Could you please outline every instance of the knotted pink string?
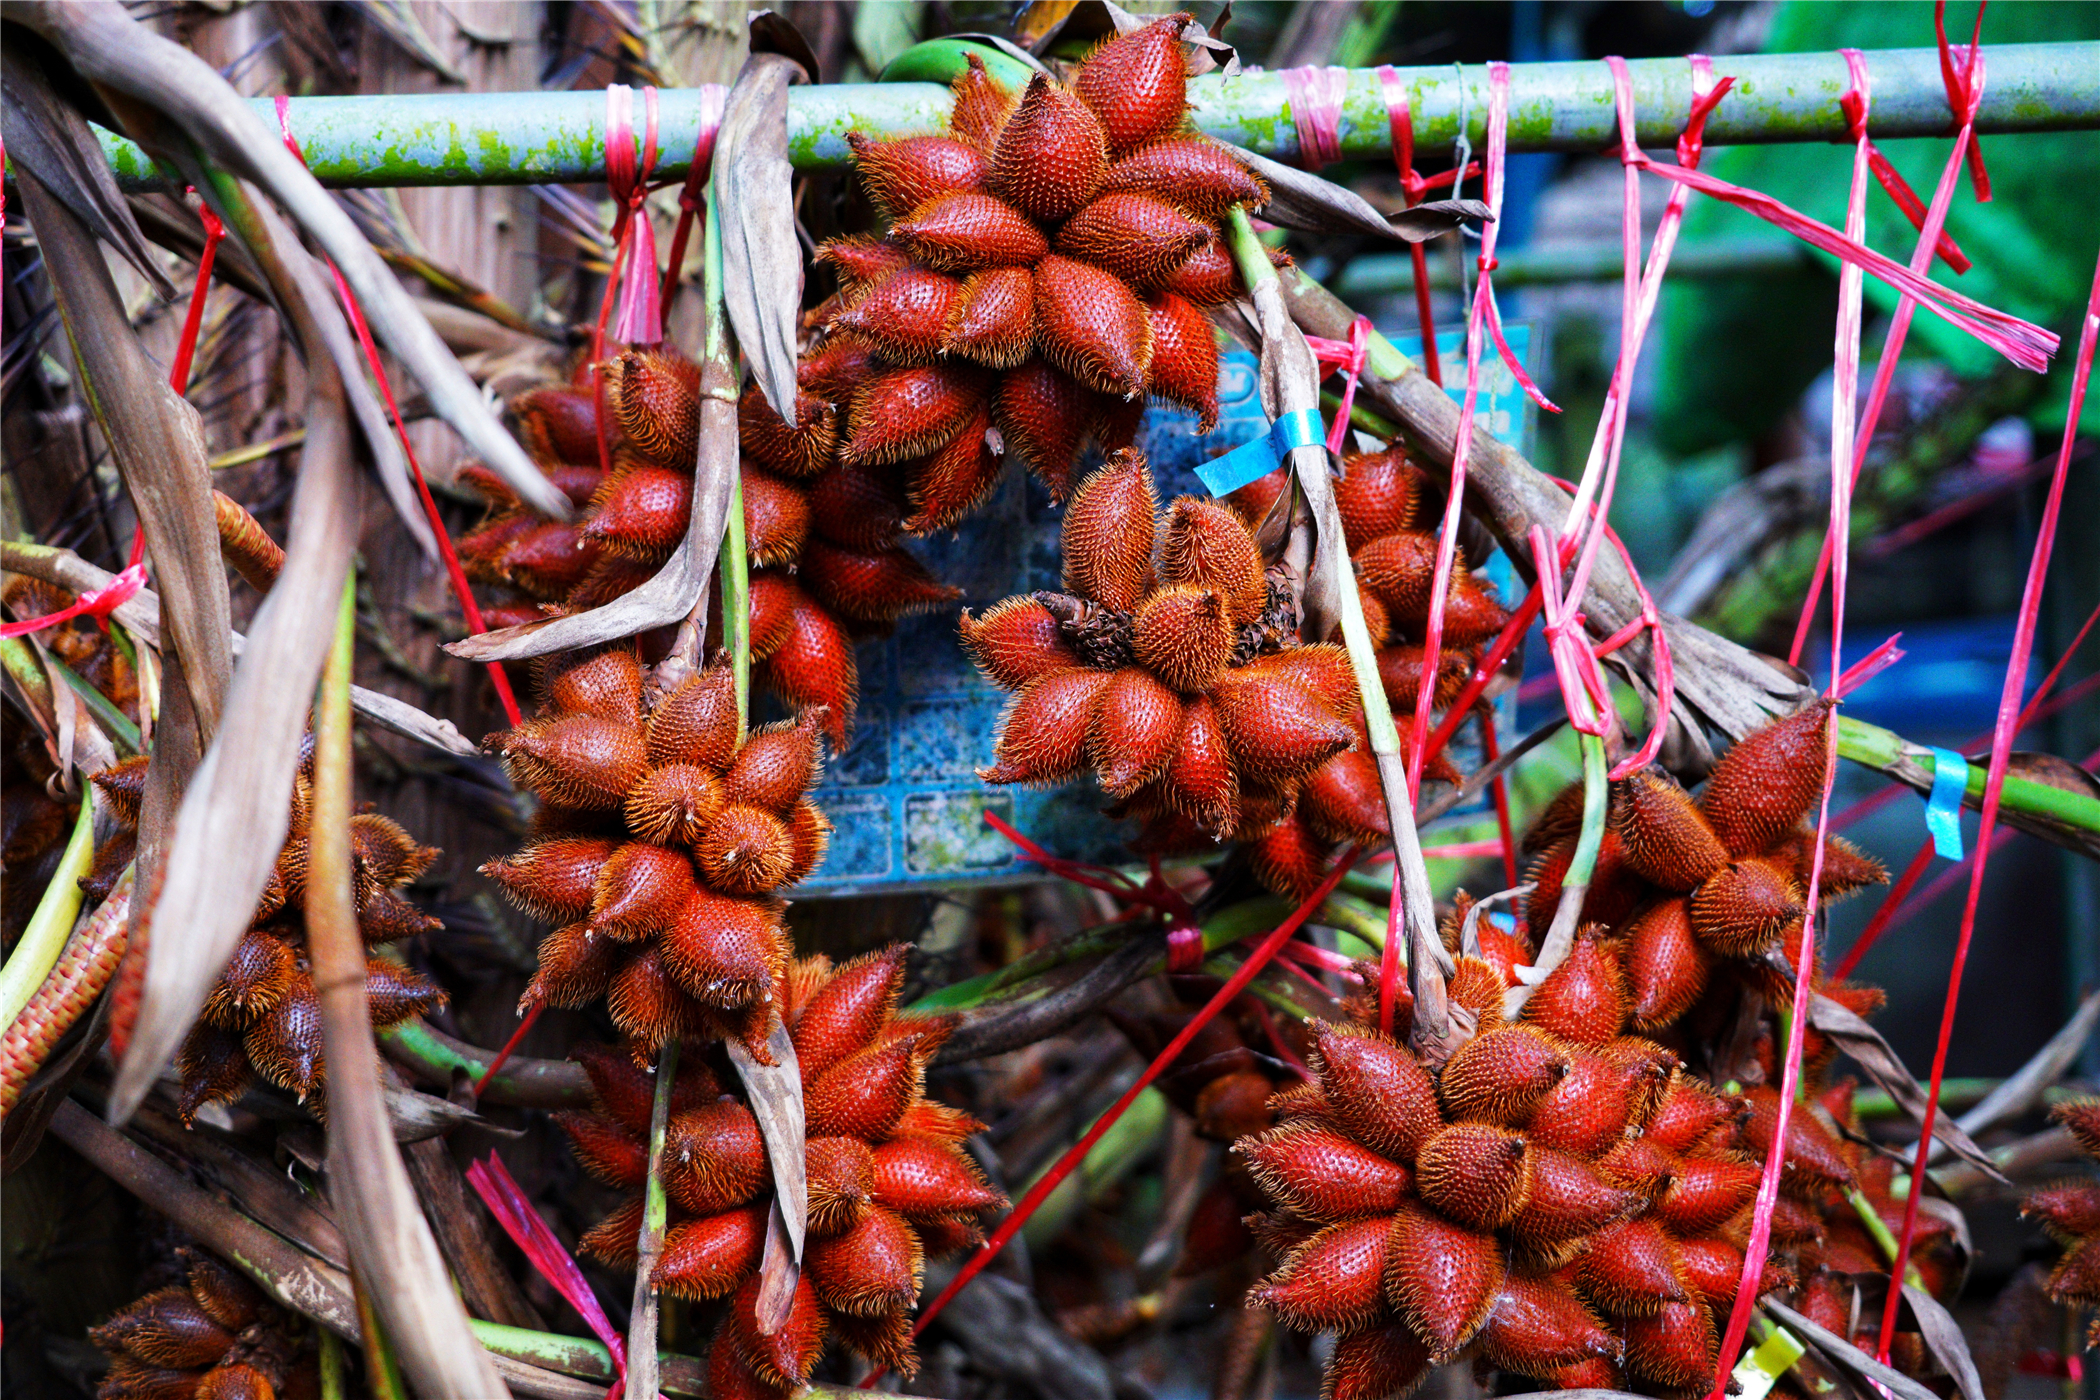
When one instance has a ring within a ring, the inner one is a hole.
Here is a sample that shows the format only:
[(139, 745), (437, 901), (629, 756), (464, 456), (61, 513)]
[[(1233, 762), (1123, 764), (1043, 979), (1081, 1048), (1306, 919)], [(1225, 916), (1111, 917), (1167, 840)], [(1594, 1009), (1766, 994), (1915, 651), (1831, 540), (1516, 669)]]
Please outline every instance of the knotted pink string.
[(1343, 67), (1308, 65), (1281, 71), (1299, 144), (1299, 163), (1306, 169), (1315, 171), (1341, 159), (1339, 123), (1346, 94), (1349, 70)]
[[(1377, 70), (1387, 108), (1395, 164), (1406, 205), (1413, 208), (1433, 187), (1452, 186), (1455, 193), (1463, 180), (1477, 174), (1478, 163), (1469, 163), (1463, 171), (1455, 169), (1425, 179), (1413, 169), (1414, 140), (1409, 96), (1396, 70), (1390, 65), (1381, 65)], [(1440, 358), (1436, 340), (1425, 248), (1420, 241), (1409, 244), (1425, 374), (1434, 383), (1442, 385)]]
[(470, 1165), (464, 1175), (497, 1222), (551, 1286), (571, 1305), (610, 1353), (615, 1376), (606, 1400), (622, 1400), (626, 1378), (626, 1342), (610, 1321), (574, 1259), (530, 1203), (499, 1157), (493, 1154)]
[(110, 583), (100, 589), (81, 594), (73, 604), (56, 612), (0, 625), (0, 637), (14, 638), (52, 627), (83, 616), (91, 617), (105, 629), (107, 620), (114, 611), (141, 591), (146, 583), (145, 565), (135, 562), (113, 577)]
[(608, 187), (618, 207), (614, 230), (615, 254), (598, 323), (596, 353), (602, 359), (606, 314), (618, 292), (618, 313), (613, 326), (613, 338), (625, 344), (657, 344), (662, 338), (662, 315), (656, 271), (657, 262), (653, 223), (643, 205), (648, 192), (647, 181), (657, 158), (658, 102), (654, 86), (643, 87), (645, 120), (642, 152), (637, 166), (633, 127), (633, 91), (626, 83), (607, 86), (606, 150)]
[(1305, 337), (1324, 373), (1340, 369), (1345, 375), (1338, 410), (1327, 440), (1328, 451), (1339, 454), (1347, 437), (1354, 399), (1367, 358), (1368, 339), (1373, 327), (1368, 317), (1359, 315), (1353, 320), (1348, 341), (1337, 341), (1322, 337)]
[(710, 175), (714, 149), (725, 109), (727, 88), (719, 84), (703, 84), (697, 90), (700, 104), (698, 132), (690, 166), (679, 196), (680, 210), (661, 287), (660, 298), (666, 319), (677, 286), (690, 235), (701, 201), (703, 189)]
[[(1958, 48), (1950, 44), (1945, 25), (1946, 0), (1936, 0), (1934, 22), (1943, 83), (1957, 128), (1974, 126), (1982, 95), (1982, 80), (1980, 34), (1986, 0), (1979, 0), (1970, 44)], [(1992, 197), (1990, 181), (1980, 143), (1971, 136), (1968, 152), (1968, 163), (1974, 196), (1978, 202), (1990, 202)]]
[[(1967, 150), (1975, 148), (1974, 114), (1982, 96), (1985, 61), (1977, 48), (1963, 66), (1963, 87), (1957, 92), (1949, 78), (1948, 100), (1961, 122), (1910, 261), (1910, 270), (1922, 276), (1930, 266)], [(1852, 482), (1855, 489), (1917, 308), (1914, 297), (1902, 297), (1891, 321), (1853, 447)], [(1789, 655), (1790, 664), (1799, 665), (1831, 563), (1833, 542), (1826, 537), (1806, 595)], [(1865, 74), (1864, 57), (1856, 49), (1843, 50), (1855, 78), (1855, 90), (1846, 94), (1846, 111), (1852, 121), (1855, 142), (1866, 142), (1871, 156), (1872, 146), (1865, 133), (1868, 102), (1858, 76)], [(1944, 26), (1940, 27), (1944, 75), (1952, 71), (1953, 58), (1945, 50)], [(1977, 20), (1980, 34), (1981, 5)]]

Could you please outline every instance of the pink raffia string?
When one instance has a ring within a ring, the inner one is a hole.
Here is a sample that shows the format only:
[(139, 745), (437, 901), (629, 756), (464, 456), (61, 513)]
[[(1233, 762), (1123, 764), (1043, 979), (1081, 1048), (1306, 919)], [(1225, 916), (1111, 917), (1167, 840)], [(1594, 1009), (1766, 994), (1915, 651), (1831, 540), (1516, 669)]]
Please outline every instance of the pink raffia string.
[[(1420, 203), (1435, 181), (1426, 180), (1413, 169), (1414, 141), (1410, 101), (1404, 84), (1391, 64), (1376, 69), (1387, 108), (1394, 160), (1405, 203), (1410, 208)], [(1436, 385), (1443, 385), (1424, 244), (1414, 241), (1409, 245), (1425, 375)], [(1474, 167), (1469, 165), (1466, 173), (1455, 169), (1436, 179), (1456, 186)]]
[[(2021, 703), (2043, 590), (2061, 511), (2061, 504), (2100, 333), (2100, 263), (2097, 263), (2084, 317), (2063, 437), (2028, 572), (1999, 707), (1981, 805), (1976, 846), (1980, 854), (1972, 868), (1940, 1028), (1912, 1181), (1923, 1182), (1968, 949), (1972, 938), (1985, 870)], [(1907, 1201), (1891, 1277), (1902, 1277), (1916, 1227), (1920, 1190), (1913, 1190)], [(1879, 1353), (1886, 1356), (1896, 1321), (1896, 1306), (1884, 1308), (1879, 1339)]]
[[(1815, 979), (1816, 918), (1827, 852), (1831, 802), (1838, 764), (1838, 721), (1833, 713), (1824, 724), (1826, 743), (1810, 876), (1803, 903), (1804, 913), (1772, 1140), (1780, 1146), (1766, 1161), (1757, 1192), (1743, 1270), (1722, 1342), (1711, 1400), (1722, 1400), (1747, 1331), (1763, 1270), (1800, 1077), (1804, 1040)], [(1830, 672), (1834, 690), (1843, 677), (1842, 644), (1848, 578), (1846, 542), (1849, 538), (1853, 414), (1856, 410), (1863, 288), (1862, 268), (1848, 261), (1842, 269), (1834, 339), (1833, 412), (1829, 537), (1834, 543)], [(1844, 235), (1855, 244), (1864, 234), (1865, 208), (1870, 167), (1863, 132), (1855, 144)], [(1848, 67), (1863, 108), (1871, 99), (1864, 62), (1848, 52)], [(1904, 1276), (1900, 1256), (1891, 1277)]]
[(665, 273), (661, 284), (660, 299), (666, 319), (677, 287), (688, 243), (702, 200), (702, 192), (710, 175), (714, 150), (726, 105), (727, 88), (720, 84), (703, 84), (697, 90), (700, 105), (698, 130), (691, 162), (678, 199), (680, 212), (675, 226)]
[[(644, 205), (648, 191), (647, 181), (657, 159), (658, 99), (654, 85), (642, 89), (645, 112), (643, 146), (638, 167), (631, 142), (632, 91), (623, 84), (608, 86), (608, 183), (622, 208), (617, 220), (615, 275), (607, 287), (608, 297), (617, 285), (619, 297), (612, 337), (624, 344), (657, 344), (662, 338), (662, 321), (653, 223)], [(617, 104), (626, 107), (617, 140), (612, 112)]]
[[(1985, 74), (1980, 49), (1965, 70), (1968, 87), (1958, 96), (1950, 86), (1949, 102), (1958, 115), (1966, 112), (1924, 220), (1908, 267), (1921, 278), (1932, 263), (1932, 250), (1946, 220), (1966, 150), (1974, 148), (1973, 104), (1979, 103)], [(1852, 479), (1855, 489), (1918, 306), (1915, 299), (1907, 295), (1900, 299), (1888, 330), (1867, 403), (1861, 417), (1853, 451)], [(1789, 663), (1799, 665), (1830, 566), (1833, 542), (1826, 537), (1808, 589), (1789, 654)], [(1864, 58), (1856, 48), (1842, 51), (1855, 77), (1855, 89), (1846, 94), (1845, 108), (1855, 141), (1873, 149), (1865, 131), (1869, 105), (1861, 77), (1865, 72)], [(1952, 60), (1943, 53), (1943, 74)]]
[[(1937, 0), (1935, 8), (1935, 29), (1943, 82), (1957, 125), (1973, 127), (1982, 96), (1980, 36), (1985, 0), (1979, 1), (1970, 43), (1959, 48), (1950, 44), (1945, 25), (1946, 0)], [(1991, 185), (1980, 142), (1972, 140), (1967, 155), (1974, 196), (1981, 204), (1992, 200)]]
[(1336, 341), (1322, 337), (1306, 337), (1323, 371), (1339, 370), (1345, 375), (1340, 403), (1326, 443), (1328, 451), (1339, 454), (1347, 440), (1353, 404), (1367, 357), (1368, 338), (1373, 328), (1370, 318), (1359, 315), (1353, 320), (1348, 341)]
[(185, 394), (201, 329), (201, 321), (217, 251), (224, 234), (224, 225), (207, 203), (200, 206), (204, 237), (195, 285), (178, 341), (170, 376), (171, 386), (177, 395)]
[(104, 588), (79, 595), (75, 603), (56, 612), (0, 625), (0, 637), (14, 638), (49, 628), (83, 616), (92, 617), (102, 624), (121, 605), (137, 595), (145, 586), (146, 574), (143, 563), (133, 563), (117, 575)]
[[(332, 259), (328, 263), (332, 279), (394, 424), (455, 595), (470, 633), (479, 634), (488, 630), (433, 495), (429, 489), (375, 343), (358, 300)], [(491, 684), (512, 727), (522, 723), (522, 713), (501, 662), (487, 662)], [(288, 96), (279, 93), (274, 100), (281, 138), (289, 151), (304, 165), (303, 153), (290, 127)]]
[(1833, 697), (1842, 700), (1900, 661), (1907, 653), (1897, 645), (1902, 634), (1898, 633), (1891, 636), (1866, 656), (1845, 670), (1832, 685), (1830, 692)]
[(1054, 875), (1108, 895), (1124, 903), (1149, 908), (1165, 916), (1170, 924), (1170, 955), (1173, 929), (1195, 925), (1195, 913), (1183, 895), (1163, 878), (1156, 867), (1142, 885), (1114, 869), (1055, 856), (993, 812), (984, 812), (984, 822), (1021, 850), (1030, 859)]
[(1341, 159), (1339, 124), (1347, 89), (1349, 70), (1343, 67), (1308, 65), (1281, 70), (1299, 146), (1299, 164), (1314, 172)]
[(611, 1354), (615, 1378), (606, 1400), (622, 1400), (626, 1378), (626, 1341), (610, 1321), (574, 1259), (533, 1207), (498, 1156), (492, 1153), (485, 1159), (473, 1162), (464, 1174), (496, 1221), (550, 1285), (572, 1306)]

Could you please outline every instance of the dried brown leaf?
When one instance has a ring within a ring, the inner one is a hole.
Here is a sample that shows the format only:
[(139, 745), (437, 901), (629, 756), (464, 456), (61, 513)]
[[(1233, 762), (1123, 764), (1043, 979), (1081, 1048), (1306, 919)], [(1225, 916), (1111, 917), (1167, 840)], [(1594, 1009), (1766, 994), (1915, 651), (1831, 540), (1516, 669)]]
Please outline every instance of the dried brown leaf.
[[(1816, 994), (1810, 1010), (1810, 1025), (1833, 1041), (1916, 1122), (1923, 1122), (1927, 1101), (1926, 1094), (1879, 1031), (1855, 1013), (1827, 996)], [(1934, 1135), (1946, 1146), (2000, 1182), (2007, 1182), (1985, 1151), (1947, 1113), (1934, 1114)]]
[(727, 99), (717, 149), (710, 218), (720, 219), (723, 275), (722, 297), (739, 344), (766, 399), (786, 422), (796, 419), (796, 334), (803, 286), (802, 247), (796, 235), (791, 166), (787, 154), (787, 89), (807, 76), (798, 61), (775, 53), (752, 53)]

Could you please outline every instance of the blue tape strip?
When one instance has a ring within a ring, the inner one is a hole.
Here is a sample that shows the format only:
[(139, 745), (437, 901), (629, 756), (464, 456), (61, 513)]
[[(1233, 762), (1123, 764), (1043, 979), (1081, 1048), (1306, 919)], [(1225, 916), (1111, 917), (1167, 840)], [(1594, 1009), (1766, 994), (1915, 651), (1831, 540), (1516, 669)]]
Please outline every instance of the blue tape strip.
[(1963, 755), (1935, 747), (1933, 751), (1935, 762), (1933, 785), (1927, 801), (1925, 821), (1934, 842), (1936, 854), (1944, 859), (1957, 861), (1963, 859), (1964, 851), (1960, 814), (1969, 774), (1969, 763)]
[(1300, 410), (1275, 420), (1264, 435), (1250, 440), (1222, 456), (1197, 464), (1195, 472), (1211, 495), (1222, 497), (1274, 471), (1293, 449), (1318, 444), (1324, 440), (1323, 425), (1318, 414), (1311, 410)]

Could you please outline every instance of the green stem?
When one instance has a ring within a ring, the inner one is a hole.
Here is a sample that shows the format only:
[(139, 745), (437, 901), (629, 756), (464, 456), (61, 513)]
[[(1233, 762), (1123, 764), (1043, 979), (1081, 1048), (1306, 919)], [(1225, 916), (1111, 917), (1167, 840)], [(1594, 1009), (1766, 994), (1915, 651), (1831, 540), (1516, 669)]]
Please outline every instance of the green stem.
[[(1847, 1190), (1847, 1198), (1868, 1234), (1872, 1237), (1888, 1261), (1892, 1264), (1898, 1256), (1899, 1242), (1870, 1201), (1858, 1187)], [(1922, 1289), (1926, 1286), (1914, 1262), (1907, 1262), (1905, 1282), (1911, 1286)]]
[(347, 1379), (347, 1356), (342, 1340), (326, 1328), (316, 1328), (319, 1353), (319, 1381), (321, 1400), (345, 1400), (348, 1394)]
[(1584, 801), (1583, 816), (1577, 846), (1564, 879), (1564, 885), (1588, 884), (1593, 876), (1604, 832), (1608, 807), (1608, 765), (1602, 737), (1583, 733), (1580, 737), (1584, 780)]
[[(724, 538), (719, 557), (723, 633), (733, 664), (740, 734), (748, 723), (751, 656), (748, 541), (746, 536), (744, 503), (740, 469), (732, 480)], [(719, 210), (719, 173), (710, 178), (703, 242), (704, 352), (708, 359), (733, 364), (723, 290), (724, 265)]]
[(37, 707), (47, 720), (53, 717), (53, 698), (48, 677), (29, 644), (20, 637), (0, 638), (0, 664), (23, 691), (31, 704)]
[(629, 1381), (639, 1395), (654, 1396), (658, 1390), (657, 1344), (658, 1298), (652, 1275), (662, 1250), (669, 1208), (662, 1175), (668, 1121), (679, 1056), (679, 1041), (675, 1035), (665, 1041), (657, 1061), (644, 1192), (644, 1210), (637, 1250), (636, 1273), (627, 1349), (630, 1360)]
[(394, 1346), (385, 1331), (369, 1296), (369, 1287), (353, 1269), (351, 1274), (365, 1360), (366, 1383), (372, 1400), (411, 1400)]
[[(412, 1070), (427, 1083), (447, 1087), (457, 1075), (478, 1084), (496, 1058), (493, 1051), (459, 1042), (436, 1031), (418, 1016), (377, 1034), (389, 1057)], [(569, 1060), (544, 1060), (513, 1055), (489, 1081), (480, 1095), (483, 1101), (539, 1108), (583, 1107), (591, 1103), (589, 1081), (578, 1064)]]
[[(1839, 720), (1838, 747), (1841, 756), (1928, 789), (1937, 768), (1933, 754), (1888, 730), (1842, 715)], [(2044, 818), (2087, 831), (2100, 833), (2100, 799), (2007, 774), (2000, 789), (2001, 808)], [(1988, 776), (1987, 763), (1970, 763), (1968, 769), (1964, 805), (1980, 808)], [(1912, 772), (1923, 772), (1922, 780), (1913, 780)]]
[(74, 826), (57, 868), (0, 974), (0, 1025), (12, 1025), (55, 966), (74, 928), (84, 897), (77, 880), (89, 870), (93, 855), (93, 817), (96, 800), (92, 785), (86, 785)]

